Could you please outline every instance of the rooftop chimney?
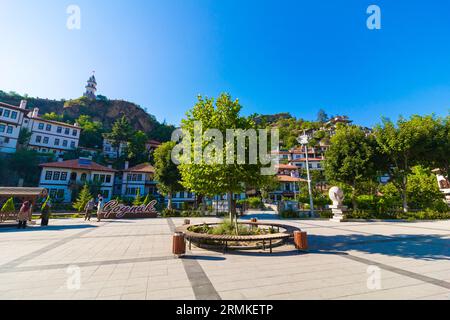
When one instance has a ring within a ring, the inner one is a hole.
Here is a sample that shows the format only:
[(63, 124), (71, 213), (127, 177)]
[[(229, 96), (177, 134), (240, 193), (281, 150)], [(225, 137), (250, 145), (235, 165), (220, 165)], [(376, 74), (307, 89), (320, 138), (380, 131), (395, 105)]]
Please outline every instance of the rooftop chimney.
[(127, 170), (129, 169), (129, 161), (125, 161), (125, 164), (124, 169)]
[(27, 101), (25, 100), (21, 100), (19, 108), (20, 107), (22, 109), (26, 109), (27, 103)]
[(32, 118), (35, 118), (39, 116), (39, 108), (34, 108), (32, 114)]

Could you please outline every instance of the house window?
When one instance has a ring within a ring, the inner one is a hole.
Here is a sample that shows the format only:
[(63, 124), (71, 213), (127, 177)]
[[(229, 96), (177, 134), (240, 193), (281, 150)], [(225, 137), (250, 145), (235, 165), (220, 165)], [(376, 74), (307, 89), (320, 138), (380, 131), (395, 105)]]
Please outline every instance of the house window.
[(60, 139), (55, 139), (55, 143), (54, 141), (55, 146), (59, 146), (60, 142)]
[(11, 114), (11, 119), (17, 119), (17, 117), (18, 113), (15, 111), (14, 110)]
[(59, 199), (63, 199), (64, 197), (64, 189), (58, 189), (57, 194), (57, 198)]
[(60, 180), (62, 181), (66, 181), (67, 179), (67, 172), (62, 172), (61, 175)]
[(72, 181), (76, 181), (77, 177), (77, 173), (76, 172), (72, 172), (70, 176), (70, 180)]
[(69, 128), (65, 128), (65, 134), (68, 135), (70, 134), (70, 132)]
[(55, 198), (57, 193), (57, 189), (50, 189), (50, 196), (51, 198)]
[(57, 133), (62, 133), (62, 127), (57, 127)]
[(77, 130), (73, 129), (72, 134), (73, 136), (77, 136)]
[(4, 109), (0, 108), (0, 116), (4, 115), (3, 114), (3, 110)]
[(5, 132), (6, 126), (4, 124), (0, 124), (0, 131), (1, 133)]
[(10, 110), (4, 110), (4, 115), (3, 116), (7, 118), (10, 116)]
[(53, 172), (51, 171), (46, 171), (45, 180), (51, 180), (52, 178), (52, 176)]
[(48, 144), (49, 142), (49, 138), (48, 137), (44, 137), (43, 142), (44, 144)]
[(46, 126), (46, 131), (51, 131), (51, 126), (52, 125), (48, 124)]
[(12, 134), (13, 132), (13, 127), (12, 126), (8, 126), (7, 131), (8, 134)]
[(68, 141), (67, 140), (63, 140), (63, 147), (67, 147), (68, 143)]
[(96, 182), (99, 181), (99, 175), (98, 174), (94, 174), (94, 178), (92, 179)]
[(103, 197), (105, 198), (109, 198), (109, 190), (102, 190), (101, 192)]
[(132, 177), (132, 175), (131, 174), (127, 174), (127, 181), (131, 181)]
[(58, 181), (60, 178), (60, 172), (54, 172), (53, 179), (53, 180)]
[(36, 143), (41, 143), (42, 137), (40, 136), (36, 136)]
[(39, 123), (38, 125), (38, 129), (41, 130), (45, 129), (44, 128), (44, 124), (43, 123)]
[(105, 181), (105, 175), (100, 175), (100, 183), (102, 183), (102, 185)]
[(73, 141), (71, 141), (71, 145), (70, 145), (72, 149), (75, 149), (75, 142)]
[(86, 181), (87, 179), (87, 174), (85, 173), (84, 172), (81, 176), (81, 181)]
[(106, 177), (106, 181), (105, 179), (106, 183), (110, 183), (111, 181), (111, 177), (112, 176), (108, 175)]

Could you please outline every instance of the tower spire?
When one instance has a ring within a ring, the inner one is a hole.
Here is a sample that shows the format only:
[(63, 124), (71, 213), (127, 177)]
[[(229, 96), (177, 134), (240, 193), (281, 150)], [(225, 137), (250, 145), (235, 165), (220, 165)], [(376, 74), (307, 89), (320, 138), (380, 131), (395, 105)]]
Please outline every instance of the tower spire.
[(94, 100), (96, 99), (97, 84), (95, 76), (95, 71), (92, 71), (92, 74), (90, 78), (88, 79), (86, 87), (85, 86), (86, 90), (84, 96)]

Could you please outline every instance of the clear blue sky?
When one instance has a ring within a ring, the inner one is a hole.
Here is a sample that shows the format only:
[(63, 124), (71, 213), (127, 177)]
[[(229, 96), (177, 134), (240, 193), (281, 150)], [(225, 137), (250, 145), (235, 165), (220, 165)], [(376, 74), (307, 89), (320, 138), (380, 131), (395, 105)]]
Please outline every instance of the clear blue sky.
[[(307, 119), (315, 119), (318, 109), (323, 108), (330, 114), (346, 114), (359, 123), (366, 125), (378, 123), (382, 115), (396, 119), (398, 115), (434, 113), (446, 116), (450, 107), (450, 0), (324, 0), (320, 1), (206, 0), (160, 0), (156, 1), (82, 0), (67, 1), (55, 0), (28, 1), (20, 0), (2, 0), (0, 7), (0, 89), (55, 99), (80, 97), (92, 69), (96, 71), (99, 93), (108, 97), (129, 100), (146, 108), (159, 119), (177, 125), (187, 109), (195, 103), (197, 94), (216, 96), (221, 92), (228, 92), (241, 100), (245, 114), (288, 112)], [(366, 9), (371, 4), (380, 5), (382, 12), (382, 31), (369, 31), (366, 26)], [(81, 31), (71, 31), (66, 28), (66, 7), (76, 3), (81, 9)]]

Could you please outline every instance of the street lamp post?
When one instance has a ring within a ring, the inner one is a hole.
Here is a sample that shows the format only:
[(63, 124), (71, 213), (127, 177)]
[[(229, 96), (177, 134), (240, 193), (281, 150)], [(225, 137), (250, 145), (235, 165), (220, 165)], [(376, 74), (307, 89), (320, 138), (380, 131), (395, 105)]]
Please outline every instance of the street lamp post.
[(307, 177), (309, 196), (310, 200), (310, 205), (311, 215), (314, 215), (314, 208), (312, 192), (311, 180), (309, 164), (308, 149), (309, 138), (306, 134), (306, 131), (304, 131), (304, 134), (298, 138), (298, 142), (305, 148), (306, 161)]

